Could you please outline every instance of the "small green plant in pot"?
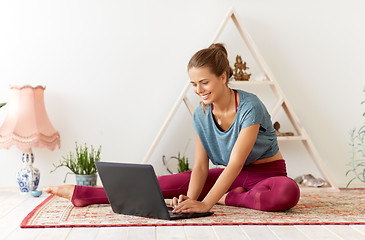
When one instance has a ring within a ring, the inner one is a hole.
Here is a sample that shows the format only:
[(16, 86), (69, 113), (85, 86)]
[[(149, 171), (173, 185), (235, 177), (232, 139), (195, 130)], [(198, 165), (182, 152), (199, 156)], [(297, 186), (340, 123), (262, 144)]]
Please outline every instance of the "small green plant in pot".
[(56, 168), (50, 172), (53, 172), (61, 167), (67, 167), (71, 172), (67, 173), (65, 177), (64, 181), (65, 183), (67, 178), (68, 174), (76, 174), (76, 184), (86, 186), (95, 186), (97, 179), (97, 169), (94, 162), (100, 161), (101, 146), (96, 150), (91, 144), (90, 151), (86, 144), (86, 142), (84, 146), (78, 146), (76, 141), (75, 143), (76, 147), (75, 146), (76, 154), (70, 152), (70, 154), (65, 157), (63, 156), (58, 165), (52, 164)]
[(178, 171), (179, 173), (187, 171), (190, 171), (191, 170), (189, 166), (188, 158), (184, 156), (182, 157), (180, 157), (180, 153), (179, 151), (177, 159), (178, 161)]
[(182, 156), (181, 158), (180, 153), (179, 151), (177, 157), (175, 156), (170, 157), (170, 158), (167, 162), (164, 154), (162, 158), (163, 163), (167, 170), (170, 174), (173, 174), (173, 172), (167, 167), (168, 163), (171, 159), (176, 159), (178, 162), (178, 169), (177, 167), (178, 173), (179, 173), (191, 170), (189, 166), (188, 157)]

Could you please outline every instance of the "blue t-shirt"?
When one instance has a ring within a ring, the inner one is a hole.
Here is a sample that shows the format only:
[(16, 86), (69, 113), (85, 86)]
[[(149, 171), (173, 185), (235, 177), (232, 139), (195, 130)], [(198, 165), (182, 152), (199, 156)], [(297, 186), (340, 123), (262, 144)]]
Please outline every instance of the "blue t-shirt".
[(213, 118), (211, 110), (211, 105), (206, 105), (206, 114), (204, 112), (201, 104), (195, 111), (193, 117), (193, 123), (194, 129), (197, 133), (211, 162), (216, 165), (222, 165), (227, 166), (230, 158), (231, 152), (237, 139), (241, 129), (248, 127), (255, 124), (260, 124), (260, 127), (256, 141), (249, 155), (246, 160), (245, 165), (247, 165), (257, 160), (274, 156), (279, 150), (276, 133), (271, 121), (271, 118), (265, 106), (256, 95), (240, 90), (234, 90), (238, 92), (240, 101), (237, 110), (236, 116), (232, 124), (228, 130), (223, 131), (218, 128)]

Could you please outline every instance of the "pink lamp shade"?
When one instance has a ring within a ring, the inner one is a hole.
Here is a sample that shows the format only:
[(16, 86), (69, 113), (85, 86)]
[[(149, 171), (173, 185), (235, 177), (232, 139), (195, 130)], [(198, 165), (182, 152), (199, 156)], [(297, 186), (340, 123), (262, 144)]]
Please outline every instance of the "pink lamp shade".
[(51, 150), (54, 150), (57, 145), (60, 149), (60, 135), (54, 128), (51, 123), (46, 112), (44, 101), (44, 87), (40, 86), (32, 87), (27, 85), (22, 87), (11, 87), (11, 92), (10, 99), (7, 106), (8, 108), (8, 114), (3, 124), (0, 128), (0, 148), (9, 148), (13, 145), (16, 145), (21, 151), (25, 152), (34, 147), (46, 147)]

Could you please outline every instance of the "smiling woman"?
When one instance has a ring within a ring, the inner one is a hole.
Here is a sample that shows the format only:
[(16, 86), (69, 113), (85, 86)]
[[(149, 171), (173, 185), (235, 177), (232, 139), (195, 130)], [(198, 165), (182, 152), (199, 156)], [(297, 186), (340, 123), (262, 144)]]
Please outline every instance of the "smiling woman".
[[(190, 60), (188, 66), (188, 73), (195, 92), (202, 100), (202, 104), (195, 110), (193, 120), (194, 129), (196, 133), (194, 166), (192, 171), (158, 177), (161, 190), (165, 198), (173, 198), (172, 203), (175, 213), (208, 212), (216, 203), (250, 208), (265, 211), (284, 211), (296, 205), (300, 195), (297, 183), (291, 179), (287, 177), (286, 166), (278, 147), (276, 133), (273, 127), (269, 113), (261, 101), (253, 94), (243, 91), (229, 88), (227, 82), (232, 75), (232, 71), (227, 56), (227, 52), (223, 44), (213, 44), (209, 48), (198, 51)], [(50, 187), (47, 192), (70, 198), (75, 206), (83, 206), (96, 203), (104, 203), (108, 201), (105, 194), (104, 189), (80, 186)], [(216, 165), (224, 165), (224, 168), (209, 169), (209, 160)], [(65, 188), (69, 189), (67, 194)]]
[[(222, 91), (229, 91), (228, 85), (228, 81), (233, 74), (233, 71), (229, 64), (227, 52), (225, 48), (222, 44), (213, 44), (207, 49), (211, 49), (208, 51), (202, 50), (197, 52), (191, 59), (188, 64), (188, 68), (190, 79), (194, 89), (194, 92), (199, 95), (202, 99), (203, 108), (205, 112), (205, 106), (212, 103), (215, 97), (223, 97), (224, 95)], [(211, 96), (211, 91), (214, 91), (216, 96)], [(231, 100), (230, 97), (226, 102)], [(219, 83), (225, 84), (225, 86)]]

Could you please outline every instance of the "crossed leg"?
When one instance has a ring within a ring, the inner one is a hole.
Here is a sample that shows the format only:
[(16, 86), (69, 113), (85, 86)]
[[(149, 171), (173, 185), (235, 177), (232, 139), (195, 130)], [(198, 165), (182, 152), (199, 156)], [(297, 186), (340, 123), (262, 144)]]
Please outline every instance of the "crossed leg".
[[(286, 176), (285, 163), (283, 160), (270, 163), (245, 167), (245, 168), (236, 179), (229, 190), (229, 192), (223, 196), (219, 203), (228, 205), (248, 208), (265, 211), (284, 211), (296, 205), (299, 200), (300, 193), (299, 188), (295, 181)], [(94, 204), (109, 203), (107, 197), (103, 188), (68, 185), (45, 188), (44, 191), (53, 194), (69, 199), (75, 206), (80, 207)], [(162, 176), (158, 178), (159, 184), (164, 198), (170, 198), (178, 196), (182, 194), (186, 195), (187, 193), (191, 172), (184, 172), (184, 173)], [(208, 175), (206, 182), (200, 195), (198, 200), (202, 200), (213, 186), (223, 169), (210, 169)]]
[(300, 195), (300, 191), (297, 183), (293, 180), (285, 176), (279, 176), (275, 177), (271, 177), (263, 180), (259, 182), (251, 189), (247, 191), (243, 188), (239, 187), (229, 192), (227, 196), (225, 201), (226, 205), (241, 207), (264, 211), (284, 211), (293, 207), (298, 203)]

